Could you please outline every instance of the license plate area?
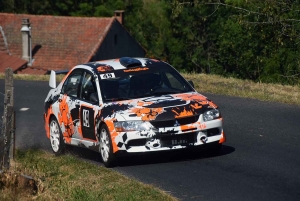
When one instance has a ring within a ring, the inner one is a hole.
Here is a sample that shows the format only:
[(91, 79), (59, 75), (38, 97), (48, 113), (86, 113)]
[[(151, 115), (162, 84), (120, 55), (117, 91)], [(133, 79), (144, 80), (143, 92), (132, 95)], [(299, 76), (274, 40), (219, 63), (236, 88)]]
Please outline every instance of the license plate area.
[(165, 136), (161, 136), (160, 140), (161, 142), (162, 147), (168, 147), (177, 146), (179, 145), (186, 146), (195, 142), (195, 134), (193, 133), (188, 133), (190, 134), (171, 135)]

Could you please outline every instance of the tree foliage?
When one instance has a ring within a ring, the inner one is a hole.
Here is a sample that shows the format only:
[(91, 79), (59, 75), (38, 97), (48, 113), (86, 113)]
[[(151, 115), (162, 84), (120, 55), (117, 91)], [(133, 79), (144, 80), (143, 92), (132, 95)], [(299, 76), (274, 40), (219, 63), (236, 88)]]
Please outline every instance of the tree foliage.
[(299, 84), (300, 72), (299, 60), (300, 30), (300, 0), (169, 0), (46, 0), (42, 1), (36, 0), (1, 0), (0, 5), (0, 12), (7, 12), (72, 16), (84, 16), (107, 17), (112, 16), (114, 10), (125, 10), (125, 27), (142, 45), (147, 51), (147, 56), (159, 58), (169, 62), (181, 71), (192, 72), (200, 72), (220, 74), (226, 76), (233, 76), (239, 78), (265, 82), (276, 82), (290, 84)]

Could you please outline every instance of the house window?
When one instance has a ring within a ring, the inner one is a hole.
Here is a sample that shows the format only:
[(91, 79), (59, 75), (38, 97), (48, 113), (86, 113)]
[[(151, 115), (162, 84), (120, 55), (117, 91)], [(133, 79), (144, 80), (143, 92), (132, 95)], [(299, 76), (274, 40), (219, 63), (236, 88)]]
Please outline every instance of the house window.
[(117, 45), (118, 41), (118, 38), (116, 33), (114, 36), (114, 45)]

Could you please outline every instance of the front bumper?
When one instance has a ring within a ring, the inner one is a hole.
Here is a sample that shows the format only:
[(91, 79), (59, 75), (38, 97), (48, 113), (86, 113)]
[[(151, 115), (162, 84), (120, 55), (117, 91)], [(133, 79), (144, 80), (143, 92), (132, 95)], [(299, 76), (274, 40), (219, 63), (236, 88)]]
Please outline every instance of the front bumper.
[(125, 151), (129, 153), (148, 152), (152, 152), (168, 150), (175, 150), (182, 149), (190, 147), (195, 147), (217, 142), (222, 143), (225, 141), (225, 136), (223, 130), (222, 123), (222, 119), (217, 119), (204, 123), (206, 124), (195, 124), (188, 125), (169, 128), (161, 128), (152, 133), (153, 134), (144, 135), (137, 131), (127, 132), (120, 132), (115, 139), (115, 141), (118, 147), (118, 151)]

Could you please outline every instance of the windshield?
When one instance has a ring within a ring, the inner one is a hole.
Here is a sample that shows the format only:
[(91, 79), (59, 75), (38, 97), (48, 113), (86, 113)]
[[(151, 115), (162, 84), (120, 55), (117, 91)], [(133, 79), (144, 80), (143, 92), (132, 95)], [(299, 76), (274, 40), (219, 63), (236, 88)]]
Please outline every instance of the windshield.
[(111, 76), (105, 76), (105, 74), (100, 75), (100, 87), (104, 103), (105, 102), (123, 100), (153, 96), (157, 96), (169, 94), (173, 94), (194, 91), (190, 86), (188, 82), (175, 70), (171, 67), (166, 64), (157, 67), (147, 68), (149, 67), (144, 67), (128, 69), (116, 70), (109, 74)]

